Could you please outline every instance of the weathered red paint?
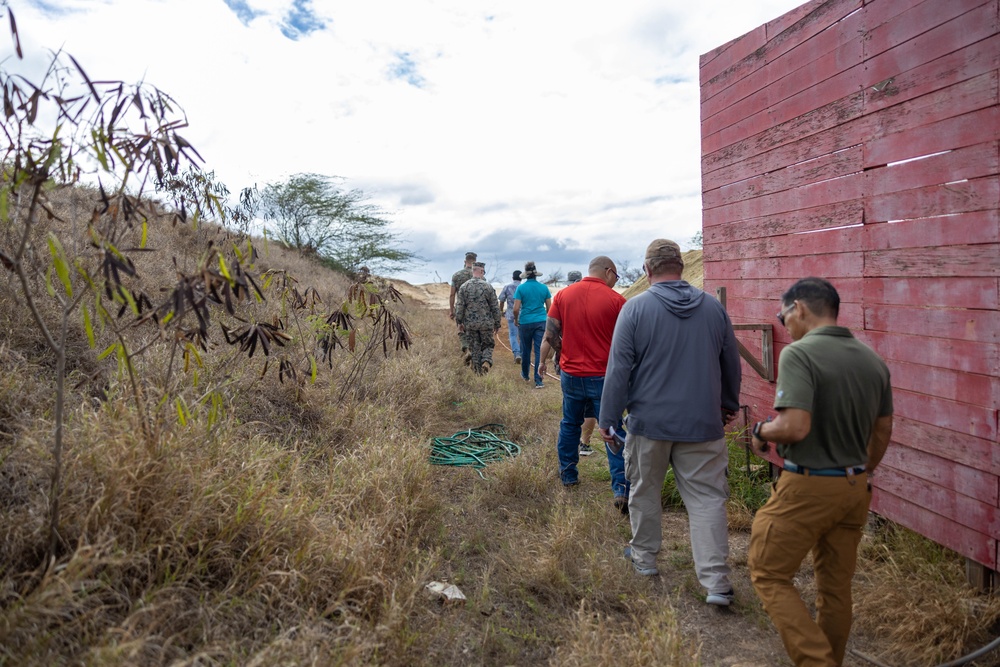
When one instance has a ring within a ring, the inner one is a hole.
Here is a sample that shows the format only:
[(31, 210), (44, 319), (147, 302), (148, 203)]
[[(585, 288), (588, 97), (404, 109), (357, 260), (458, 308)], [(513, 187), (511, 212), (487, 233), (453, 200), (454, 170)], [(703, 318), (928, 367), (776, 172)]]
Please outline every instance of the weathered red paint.
[[(773, 323), (774, 357), (791, 341), (776, 321), (780, 295), (796, 278), (816, 274), (833, 280), (843, 296), (840, 321), (885, 358), (892, 372), (895, 402), (894, 442), (875, 481), (874, 510), (996, 570), (1000, 537), (1000, 86), (1000, 0), (815, 0), (703, 56), (701, 63), (703, 213), (705, 290), (727, 287), (727, 306), (734, 323)], [(742, 400), (756, 420), (772, 413), (774, 387), (745, 365)], [(760, 351), (760, 333), (738, 330), (737, 337), (750, 351)]]

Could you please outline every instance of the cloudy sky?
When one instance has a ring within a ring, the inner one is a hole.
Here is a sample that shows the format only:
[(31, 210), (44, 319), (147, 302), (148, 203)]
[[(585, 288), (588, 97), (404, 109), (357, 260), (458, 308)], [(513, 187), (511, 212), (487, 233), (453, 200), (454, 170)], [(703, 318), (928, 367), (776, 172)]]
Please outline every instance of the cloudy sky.
[[(397, 276), (415, 283), (448, 279), (469, 249), (489, 263), (488, 272), (504, 279), (531, 258), (543, 273), (584, 268), (591, 257), (601, 253), (639, 266), (645, 245), (655, 237), (670, 237), (685, 245), (701, 226), (698, 56), (796, 7), (800, 0), (618, 0), (611, 2), (556, 0), (10, 0), (26, 54), (61, 48), (75, 57), (92, 79), (145, 80), (172, 95), (185, 110), (192, 127), (184, 133), (231, 192), (308, 172), (344, 177), (346, 186), (363, 189), (387, 212), (404, 246), (424, 259)], [(0, 58), (11, 58), (10, 39), (1, 40)]]

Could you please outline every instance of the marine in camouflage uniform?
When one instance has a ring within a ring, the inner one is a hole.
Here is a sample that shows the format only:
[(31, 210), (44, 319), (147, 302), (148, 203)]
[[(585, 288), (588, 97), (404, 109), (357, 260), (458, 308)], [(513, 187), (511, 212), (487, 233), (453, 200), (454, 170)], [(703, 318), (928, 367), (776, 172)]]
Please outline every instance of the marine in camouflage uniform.
[[(458, 292), (464, 283), (473, 278), (473, 264), (477, 258), (477, 254), (471, 251), (466, 253), (465, 258), (465, 264), (463, 268), (453, 274), (451, 281), (451, 288), (449, 297), (450, 311), (450, 315), (451, 319), (455, 319), (455, 305)], [(468, 340), (466, 335), (460, 328), (458, 335), (461, 346), (461, 350), (465, 355), (465, 363), (469, 364), (472, 356), (467, 353), (469, 348)]]
[(455, 319), (459, 326), (459, 331), (464, 331), (470, 348), (472, 369), (478, 374), (488, 373), (493, 364), (494, 337), (501, 324), (501, 318), (498, 300), (494, 287), (484, 279), (485, 271), (485, 263), (476, 262), (473, 269), (474, 277), (462, 285), (458, 292), (455, 310)]

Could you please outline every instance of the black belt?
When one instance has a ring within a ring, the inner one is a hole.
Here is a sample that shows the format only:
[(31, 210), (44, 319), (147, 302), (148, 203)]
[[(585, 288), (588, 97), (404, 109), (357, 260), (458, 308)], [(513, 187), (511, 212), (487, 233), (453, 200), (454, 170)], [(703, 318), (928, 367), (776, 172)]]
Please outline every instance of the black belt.
[(785, 459), (783, 469), (790, 472), (806, 475), (848, 477), (846, 476), (859, 474), (865, 471), (865, 466), (856, 466), (836, 468), (810, 468), (798, 465)]

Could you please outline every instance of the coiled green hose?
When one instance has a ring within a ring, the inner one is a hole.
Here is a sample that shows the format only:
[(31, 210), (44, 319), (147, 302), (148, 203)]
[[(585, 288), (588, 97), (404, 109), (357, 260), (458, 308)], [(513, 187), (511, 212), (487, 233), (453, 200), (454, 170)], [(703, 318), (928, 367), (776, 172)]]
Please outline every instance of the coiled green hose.
[(481, 469), (492, 463), (511, 457), (517, 456), (521, 450), (520, 446), (506, 439), (508, 435), (505, 426), (501, 424), (488, 424), (464, 431), (460, 431), (449, 437), (436, 437), (431, 439), (429, 460), (432, 465), (465, 466), (476, 468), (477, 473), (484, 479)]

